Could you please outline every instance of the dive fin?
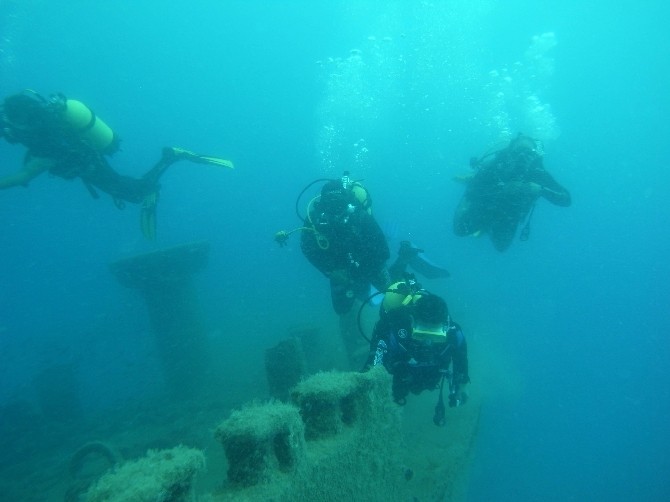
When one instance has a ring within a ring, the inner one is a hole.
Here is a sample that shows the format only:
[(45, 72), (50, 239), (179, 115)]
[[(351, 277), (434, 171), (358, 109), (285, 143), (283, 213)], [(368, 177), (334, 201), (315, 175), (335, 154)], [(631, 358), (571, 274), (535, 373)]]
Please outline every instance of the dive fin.
[(414, 271), (429, 279), (446, 278), (450, 276), (450, 272), (446, 269), (433, 263), (424, 257), (418, 254), (410, 260), (408, 264)]
[(140, 220), (142, 234), (147, 239), (152, 241), (156, 239), (156, 208), (158, 200), (158, 192), (153, 192), (146, 196), (141, 207), (141, 222)]
[(216, 157), (201, 155), (191, 151), (177, 147), (171, 147), (172, 153), (178, 160), (188, 160), (195, 163), (207, 164), (229, 168), (234, 168), (232, 161)]
[(234, 165), (232, 161), (215, 157), (203, 156), (198, 156), (197, 160), (196, 158), (192, 159), (194, 162), (214, 165), (228, 168), (233, 169)]
[(423, 250), (414, 246), (410, 241), (402, 241), (400, 245), (399, 258), (412, 268), (416, 272), (429, 279), (445, 278), (451, 276), (448, 270), (440, 266), (433, 263), (429, 260), (422, 256)]

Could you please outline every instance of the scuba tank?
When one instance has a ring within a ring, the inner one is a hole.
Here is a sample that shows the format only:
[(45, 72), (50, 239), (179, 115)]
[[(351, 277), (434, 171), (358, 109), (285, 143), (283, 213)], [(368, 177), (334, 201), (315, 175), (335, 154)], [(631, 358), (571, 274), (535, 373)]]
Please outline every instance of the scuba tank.
[(96, 116), (93, 111), (80, 101), (68, 99), (61, 93), (51, 95), (48, 100), (31, 89), (26, 89), (5, 99), (0, 106), (0, 125), (4, 138), (11, 143), (21, 143), (30, 149), (47, 156), (54, 150), (62, 149), (63, 144), (71, 143), (72, 140), (84, 142), (93, 149), (104, 154), (111, 154), (118, 150), (119, 139), (108, 125)]
[(372, 213), (372, 203), (370, 195), (366, 188), (358, 181), (351, 179), (349, 171), (345, 171), (341, 179), (342, 187), (351, 191), (364, 210), (370, 214)]
[(61, 106), (63, 121), (76, 131), (81, 138), (93, 147), (103, 153), (107, 154), (111, 154), (118, 150), (119, 146), (119, 141), (112, 129), (102, 120), (88, 107), (80, 101), (66, 98), (62, 95), (58, 95), (55, 99), (57, 103)]

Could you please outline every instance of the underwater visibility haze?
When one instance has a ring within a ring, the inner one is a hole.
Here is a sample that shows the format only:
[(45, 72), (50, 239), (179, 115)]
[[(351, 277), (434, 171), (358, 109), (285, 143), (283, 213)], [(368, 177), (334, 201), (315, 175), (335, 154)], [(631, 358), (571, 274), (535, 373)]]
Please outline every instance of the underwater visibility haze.
[[(401, 240), (412, 240), (451, 272), (449, 279), (425, 280), (425, 287), (443, 296), (469, 340), (471, 396), (482, 407), (465, 497), (466, 501), (670, 500), (670, 430), (666, 424), (670, 411), (670, 231), (670, 121), (670, 39), (667, 34), (668, 4), (657, 0), (608, 2), (501, 0), (276, 1), (64, 2), (4, 0), (0, 2), (0, 89), (3, 98), (28, 88), (46, 96), (59, 91), (90, 106), (121, 138), (121, 149), (109, 161), (117, 171), (138, 178), (159, 159), (162, 147), (177, 146), (234, 161), (235, 169), (188, 163), (177, 163), (162, 177), (155, 242), (142, 238), (137, 205), (119, 210), (105, 193), (95, 200), (80, 181), (42, 175), (25, 187), (0, 191), (0, 492), (19, 500), (62, 500), (66, 483), (57, 478), (78, 445), (108, 434), (126, 442), (129, 456), (200, 439), (183, 417), (210, 425), (248, 401), (268, 399), (263, 353), (297, 327), (312, 326), (335, 338), (339, 336), (326, 280), (303, 259), (297, 235), (280, 248), (273, 239), (275, 231), (299, 227), (294, 204), (302, 188), (317, 178), (339, 178), (345, 170), (371, 190), (375, 216), (387, 232), (393, 254)], [(161, 370), (162, 349), (154, 341), (146, 297), (118, 281), (109, 265), (133, 256), (190, 243), (207, 243), (207, 261), (192, 277), (193, 304), (214, 369), (203, 401), (165, 398), (170, 381)], [(469, 160), (506, 145), (519, 131), (542, 141), (545, 167), (573, 195), (571, 208), (556, 207), (540, 199), (532, 216), (530, 238), (499, 254), (487, 238), (455, 237), (452, 216), (465, 187), (453, 179), (470, 172)], [(0, 178), (21, 167), (25, 148), (1, 142)], [(432, 394), (425, 412), (406, 414), (426, 434), (444, 437), (448, 430), (432, 425)], [(183, 435), (150, 434), (178, 424)], [(217, 487), (214, 482), (196, 487), (198, 497)], [(341, 370), (342, 357), (319, 353)], [(301, 199), (301, 213), (313, 193)]]

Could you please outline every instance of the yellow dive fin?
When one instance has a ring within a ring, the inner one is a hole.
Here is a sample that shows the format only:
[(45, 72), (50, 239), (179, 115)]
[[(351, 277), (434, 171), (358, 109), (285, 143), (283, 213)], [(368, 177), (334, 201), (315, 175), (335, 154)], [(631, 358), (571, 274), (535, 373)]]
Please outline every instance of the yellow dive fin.
[(176, 158), (183, 160), (188, 160), (197, 163), (208, 164), (230, 168), (234, 168), (232, 161), (216, 157), (201, 155), (191, 151), (176, 147), (172, 147), (171, 149)]
[(152, 241), (156, 239), (156, 208), (158, 200), (158, 192), (153, 192), (146, 196), (142, 204), (141, 211), (141, 230), (144, 237)]
[(198, 156), (198, 159), (191, 159), (195, 162), (214, 165), (219, 166), (230, 168), (234, 168), (232, 161), (215, 157), (203, 156)]

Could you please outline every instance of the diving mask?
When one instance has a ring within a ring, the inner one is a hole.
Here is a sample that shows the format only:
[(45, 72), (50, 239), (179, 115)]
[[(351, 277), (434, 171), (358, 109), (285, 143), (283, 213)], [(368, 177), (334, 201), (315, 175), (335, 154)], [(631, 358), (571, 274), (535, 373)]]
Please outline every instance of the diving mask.
[(448, 327), (446, 324), (427, 324), (419, 322), (416, 322), (412, 332), (412, 338), (419, 341), (430, 341), (436, 343), (441, 343), (446, 342)]

